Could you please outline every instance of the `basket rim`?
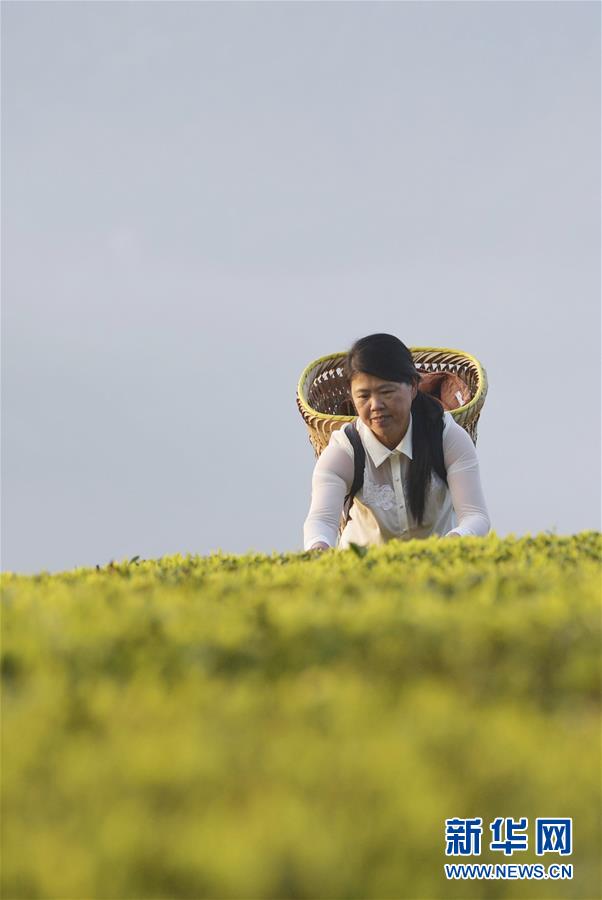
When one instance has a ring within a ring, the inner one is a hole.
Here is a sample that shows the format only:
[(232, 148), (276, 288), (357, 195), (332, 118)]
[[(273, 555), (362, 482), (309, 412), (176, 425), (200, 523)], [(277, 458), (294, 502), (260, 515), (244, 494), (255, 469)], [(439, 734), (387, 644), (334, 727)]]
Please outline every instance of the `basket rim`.
[[(457, 416), (472, 411), (474, 407), (481, 403), (487, 384), (485, 369), (475, 356), (460, 349), (444, 347), (408, 347), (412, 355), (416, 352), (430, 352), (456, 354), (465, 358), (476, 366), (478, 377), (478, 389), (473, 398), (466, 404), (450, 411), (452, 415)], [(325, 354), (310, 362), (304, 369), (299, 379), (297, 387), (297, 396), (302, 410), (313, 417), (324, 420), (347, 422), (356, 420), (358, 416), (344, 416), (318, 412), (309, 405), (302, 393), (303, 385), (310, 370), (320, 363), (330, 359), (347, 356), (348, 351)]]

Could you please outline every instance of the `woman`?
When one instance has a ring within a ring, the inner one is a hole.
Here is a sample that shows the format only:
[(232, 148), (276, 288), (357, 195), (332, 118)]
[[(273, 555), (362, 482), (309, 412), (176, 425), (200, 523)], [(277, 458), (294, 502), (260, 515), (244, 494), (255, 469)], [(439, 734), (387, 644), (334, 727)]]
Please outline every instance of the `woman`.
[[(472, 439), (434, 397), (418, 390), (420, 376), (409, 350), (398, 338), (387, 334), (374, 334), (355, 341), (345, 360), (344, 375), (358, 419), (354, 422), (366, 454), (363, 486), (356, 495), (351, 510), (351, 516), (341, 535), (339, 549), (347, 548), (351, 541), (362, 545), (381, 544), (393, 538), (406, 539), (427, 537), (434, 534), (450, 537), (488, 534), (490, 523), (481, 487), (478, 462)], [(354, 472), (354, 449), (342, 428), (333, 432), (328, 445), (317, 460), (313, 474), (311, 507), (304, 524), (304, 550), (323, 550), (337, 546), (338, 529), (345, 498), (351, 488)]]

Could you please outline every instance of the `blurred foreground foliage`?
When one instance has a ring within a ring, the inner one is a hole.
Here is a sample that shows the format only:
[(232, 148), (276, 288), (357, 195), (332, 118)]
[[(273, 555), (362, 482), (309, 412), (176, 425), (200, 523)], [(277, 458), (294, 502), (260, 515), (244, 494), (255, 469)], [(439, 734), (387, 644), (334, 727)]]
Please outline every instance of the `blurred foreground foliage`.
[[(600, 873), (600, 582), (601, 534), (586, 532), (573, 536), (496, 537), (392, 542), (359, 555), (350, 550), (311, 554), (176, 556), (52, 574), (2, 576), (2, 897), (77, 900), (88, 898), (461, 898), (592, 898), (602, 896)], [(444, 862), (514, 862), (573, 863), (573, 881), (446, 881)], [(573, 817), (574, 855), (536, 857), (533, 845), (536, 816)], [(483, 850), (479, 857), (445, 857), (445, 818), (483, 817)], [(529, 817), (529, 850), (509, 857), (489, 849), (489, 823), (498, 816)]]

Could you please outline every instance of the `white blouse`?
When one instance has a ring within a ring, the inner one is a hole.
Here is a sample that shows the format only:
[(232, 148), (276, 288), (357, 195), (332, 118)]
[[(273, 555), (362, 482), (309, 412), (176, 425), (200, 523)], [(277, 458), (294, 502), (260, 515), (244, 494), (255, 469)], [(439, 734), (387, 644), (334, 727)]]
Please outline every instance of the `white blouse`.
[[(406, 433), (396, 448), (390, 450), (379, 441), (369, 427), (357, 418), (354, 423), (366, 451), (366, 457), (363, 486), (356, 495), (351, 510), (351, 516), (341, 535), (338, 547), (345, 550), (351, 541), (363, 545), (384, 543), (392, 538), (404, 539), (423, 538), (433, 534), (486, 535), (491, 527), (481, 486), (478, 461), (471, 437), (446, 410), (444, 414), (443, 453), (448, 481), (448, 486), (434, 471), (426, 498), (422, 527), (417, 525), (407, 504), (409, 468), (412, 457), (412, 415)], [(311, 505), (304, 526), (304, 549), (308, 550), (320, 540), (332, 547), (337, 546), (339, 525), (345, 497), (351, 488), (354, 472), (354, 449), (341, 428), (332, 433), (329, 443), (318, 459), (313, 472)]]

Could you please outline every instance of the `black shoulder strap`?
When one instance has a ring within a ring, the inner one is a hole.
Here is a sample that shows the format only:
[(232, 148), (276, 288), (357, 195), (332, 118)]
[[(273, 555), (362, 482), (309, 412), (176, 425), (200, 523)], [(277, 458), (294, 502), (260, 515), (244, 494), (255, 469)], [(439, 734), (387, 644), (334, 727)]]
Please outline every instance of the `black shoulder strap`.
[(346, 496), (344, 502), (346, 505), (349, 500), (345, 521), (346, 525), (348, 523), (350, 510), (356, 493), (360, 490), (363, 484), (365, 461), (365, 450), (358, 432), (353, 423), (349, 423), (345, 426), (344, 431), (353, 446), (354, 452), (354, 475), (352, 485), (350, 491)]

